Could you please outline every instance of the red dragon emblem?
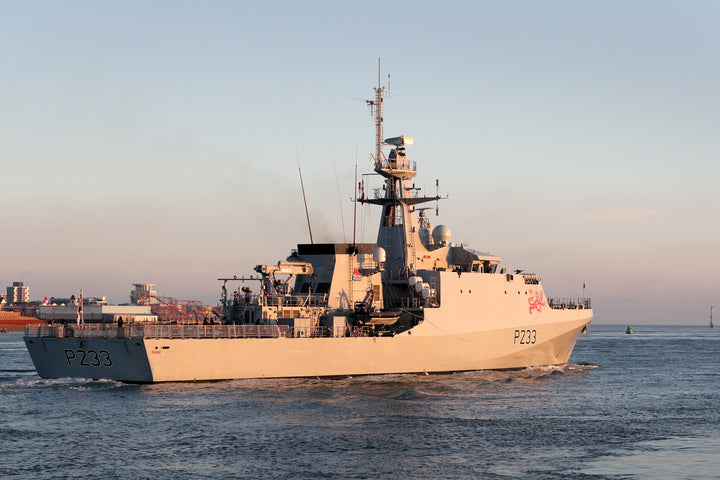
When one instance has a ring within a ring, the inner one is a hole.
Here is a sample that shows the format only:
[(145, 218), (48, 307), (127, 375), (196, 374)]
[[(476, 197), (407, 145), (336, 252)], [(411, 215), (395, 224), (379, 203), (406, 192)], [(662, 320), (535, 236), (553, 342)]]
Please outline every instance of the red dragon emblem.
[(530, 293), (530, 297), (528, 298), (529, 308), (529, 312), (531, 315), (535, 309), (537, 312), (541, 312), (543, 307), (547, 304), (543, 301), (543, 296), (541, 291), (535, 292), (534, 293), (531, 289)]

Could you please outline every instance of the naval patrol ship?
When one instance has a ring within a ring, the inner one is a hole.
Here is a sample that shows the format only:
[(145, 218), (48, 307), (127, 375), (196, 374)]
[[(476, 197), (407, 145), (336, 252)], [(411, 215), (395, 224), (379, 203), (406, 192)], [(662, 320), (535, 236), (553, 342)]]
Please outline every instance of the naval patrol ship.
[(222, 278), (221, 302), (222, 321), (215, 325), (155, 324), (27, 326), (24, 339), (38, 373), (43, 378), (75, 377), (139, 383), (287, 377), (338, 377), (381, 374), (424, 374), (564, 364), (568, 361), (579, 334), (586, 332), (593, 315), (589, 298), (559, 299), (547, 298), (539, 275), (500, 268), (501, 258), (450, 243), (450, 228), (440, 225), (433, 228), (425, 212), (443, 198), (439, 193), (424, 197), (411, 181), (418, 171), (406, 152), (413, 139), (403, 136), (383, 139), (383, 100), (389, 90), (378, 82), (373, 100), (368, 101), (375, 124), (374, 172), (382, 177), (385, 185), (366, 198), (362, 181), (354, 202), (379, 206), (381, 213), (376, 243), (314, 243), (297, 245), (287, 258), (274, 264), (255, 266), (253, 276)]

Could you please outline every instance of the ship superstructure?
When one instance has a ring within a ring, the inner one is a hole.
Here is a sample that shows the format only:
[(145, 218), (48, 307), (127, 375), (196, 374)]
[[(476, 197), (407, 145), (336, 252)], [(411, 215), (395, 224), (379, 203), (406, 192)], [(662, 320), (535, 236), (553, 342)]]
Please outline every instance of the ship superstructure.
[(499, 257), (450, 243), (450, 228), (440, 225), (432, 228), (423, 205), (441, 200), (439, 189), (434, 196), (424, 196), (411, 182), (417, 172), (417, 165), (409, 160), (406, 150), (414, 141), (405, 135), (383, 139), (382, 108), (386, 89), (378, 83), (373, 100), (368, 101), (376, 128), (374, 170), (385, 182), (372, 198), (365, 198), (364, 189), (354, 201), (382, 208), (376, 243), (314, 243), (297, 245), (287, 258), (274, 264), (257, 265), (252, 276), (222, 278), (222, 325), (136, 325), (27, 328), (25, 340), (39, 374), (44, 377), (108, 378), (132, 382), (178, 381), (268, 377), (337, 376), (391, 373), (423, 373), (523, 367), (567, 363), (579, 333), (585, 331), (593, 316), (589, 299), (547, 299), (538, 275), (501, 269)]

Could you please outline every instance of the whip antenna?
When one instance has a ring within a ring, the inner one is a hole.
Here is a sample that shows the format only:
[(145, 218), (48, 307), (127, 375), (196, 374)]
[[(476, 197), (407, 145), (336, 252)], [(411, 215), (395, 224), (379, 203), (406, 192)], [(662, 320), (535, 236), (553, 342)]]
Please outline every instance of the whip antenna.
[(311, 244), (314, 244), (312, 232), (308, 206), (306, 196), (300, 164), (299, 155), (298, 150), (296, 145), (296, 155), (298, 166), (299, 175), (303, 197), (306, 215), (310, 238)]
[[(357, 190), (355, 193), (353, 215), (353, 237), (352, 242), (353, 248), (355, 248), (356, 242), (356, 235), (357, 213)], [(354, 185), (358, 184), (357, 180), (358, 170), (357, 159), (358, 155), (358, 151), (357, 140), (356, 142), (356, 153)]]

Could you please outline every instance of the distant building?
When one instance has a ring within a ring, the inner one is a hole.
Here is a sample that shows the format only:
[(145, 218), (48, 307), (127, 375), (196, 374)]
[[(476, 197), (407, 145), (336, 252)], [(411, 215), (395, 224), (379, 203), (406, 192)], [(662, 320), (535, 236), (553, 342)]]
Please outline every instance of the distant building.
[(15, 304), (28, 303), (30, 300), (30, 290), (29, 286), (24, 286), (24, 282), (13, 282), (13, 285), (6, 288), (6, 295), (5, 299), (8, 304)]
[(83, 297), (83, 304), (86, 305), (108, 305), (108, 303), (106, 297)]
[(55, 297), (51, 297), (48, 303), (50, 305), (55, 305), (53, 306), (61, 305), (59, 306), (72, 305), (76, 305), (77, 301), (74, 295), (69, 298)]
[(144, 284), (133, 284), (134, 288), (130, 294), (130, 298), (131, 304), (136, 305), (147, 305), (154, 304), (158, 303), (157, 297), (157, 292), (151, 288), (153, 288), (155, 284)]
[[(116, 323), (121, 317), (125, 323), (138, 322), (157, 322), (157, 316), (152, 313), (149, 306), (85, 304), (83, 308), (83, 318), (86, 323)], [(78, 309), (77, 304), (66, 304), (44, 305), (39, 306), (37, 310), (39, 318), (45, 321), (74, 323), (77, 321)]]
[[(48, 301), (46, 297), (46, 302), (43, 302), (44, 305), (65, 306), (66, 305), (78, 305), (78, 298), (74, 295), (68, 298), (56, 297), (52, 297)], [(106, 297), (93, 297), (83, 296), (83, 305), (108, 305)]]

